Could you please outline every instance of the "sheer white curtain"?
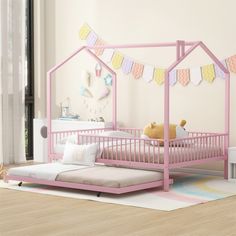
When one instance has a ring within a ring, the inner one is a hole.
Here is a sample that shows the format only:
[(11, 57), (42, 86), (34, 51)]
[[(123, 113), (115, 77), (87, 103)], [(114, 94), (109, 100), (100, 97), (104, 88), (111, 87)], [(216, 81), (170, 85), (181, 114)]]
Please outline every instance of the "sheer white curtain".
[(25, 83), (27, 75), (26, 44), (26, 0), (0, 0), (0, 56), (1, 63), (0, 66), (0, 123), (0, 163), (8, 164), (13, 163), (20, 163), (26, 161), (25, 154), (25, 113), (24, 111), (25, 107), (24, 103), (25, 95), (24, 93), (25, 89)]

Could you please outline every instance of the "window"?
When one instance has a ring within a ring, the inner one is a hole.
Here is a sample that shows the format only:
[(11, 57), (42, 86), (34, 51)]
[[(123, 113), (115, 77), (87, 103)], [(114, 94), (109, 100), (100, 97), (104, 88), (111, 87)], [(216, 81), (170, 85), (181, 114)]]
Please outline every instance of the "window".
[(27, 36), (26, 41), (25, 49), (27, 60), (27, 79), (25, 89), (25, 140), (26, 156), (27, 160), (32, 160), (33, 158), (33, 129), (34, 107), (34, 61), (33, 46), (34, 48), (33, 39), (34, 41), (33, 32), (33, 0), (26, 0), (26, 33)]

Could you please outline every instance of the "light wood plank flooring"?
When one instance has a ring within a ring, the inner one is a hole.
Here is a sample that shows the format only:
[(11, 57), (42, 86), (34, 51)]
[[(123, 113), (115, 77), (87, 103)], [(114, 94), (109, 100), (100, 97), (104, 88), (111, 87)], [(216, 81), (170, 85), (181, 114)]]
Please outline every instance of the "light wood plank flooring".
[(158, 235), (163, 236), (168, 235), (179, 236), (177, 235), (186, 236), (223, 236), (236, 236), (236, 197), (230, 197), (223, 200), (219, 200), (183, 209), (176, 210), (171, 212), (165, 212), (140, 208), (109, 204), (84, 200), (73, 199), (32, 193), (4, 189), (0, 189), (0, 235), (3, 236), (45, 236), (43, 235), (68, 236), (72, 235), (79, 236), (93, 235), (100, 236), (121, 236), (125, 235), (130, 236), (142, 236), (140, 235), (154, 236)]

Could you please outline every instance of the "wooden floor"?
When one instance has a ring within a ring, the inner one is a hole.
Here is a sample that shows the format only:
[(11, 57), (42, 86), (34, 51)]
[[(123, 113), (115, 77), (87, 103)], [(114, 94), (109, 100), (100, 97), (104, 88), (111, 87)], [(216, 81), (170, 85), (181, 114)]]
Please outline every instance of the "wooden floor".
[(152, 236), (178, 235), (185, 236), (219, 236), (236, 235), (236, 197), (232, 197), (195, 206), (183, 209), (167, 212), (111, 204), (52, 196), (4, 189), (0, 189), (0, 236), (27, 236), (62, 235), (68, 236), (72, 235), (79, 236), (93, 235), (100, 236), (114, 236), (118, 235), (137, 236), (143, 235)]

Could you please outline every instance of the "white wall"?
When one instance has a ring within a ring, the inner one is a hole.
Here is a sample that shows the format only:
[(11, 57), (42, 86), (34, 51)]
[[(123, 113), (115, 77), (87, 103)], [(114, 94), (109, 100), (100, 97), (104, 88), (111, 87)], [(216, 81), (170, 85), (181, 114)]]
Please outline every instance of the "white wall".
[[(162, 42), (183, 39), (189, 41), (201, 40), (220, 58), (225, 58), (236, 53), (236, 25), (235, 16), (236, 2), (232, 0), (180, 0), (176, 1), (170, 0), (118, 0), (69, 0), (46, 0), (45, 5), (45, 42), (46, 46), (45, 57), (45, 70), (54, 64), (59, 62), (84, 43), (79, 40), (78, 32), (83, 23), (87, 22), (101, 38), (112, 44)], [(203, 83), (197, 87), (190, 84), (186, 88), (178, 84), (171, 89), (171, 122), (177, 122), (183, 118), (188, 120), (188, 129), (202, 131), (222, 131), (224, 123), (224, 81), (217, 78), (213, 84)], [(118, 70), (118, 120), (125, 126), (142, 127), (151, 121), (163, 122), (163, 86), (158, 86), (153, 82), (148, 84), (141, 80), (134, 80), (131, 75), (126, 77)], [(102, 115), (109, 121), (111, 112), (111, 102), (101, 114), (92, 114), (85, 107), (79, 93), (80, 82), (79, 78), (81, 69), (87, 69), (94, 74), (95, 62), (83, 56), (77, 58), (58, 72), (54, 92), (54, 115), (58, 116), (60, 102), (70, 95), (73, 111), (78, 113), (85, 119)], [(174, 58), (175, 50), (142, 49), (140, 50), (120, 50), (124, 53), (142, 62), (166, 67)], [(199, 51), (181, 66), (188, 66), (201, 65), (211, 61)], [(231, 98), (231, 121), (236, 119), (236, 96), (234, 90), (236, 86), (236, 76), (232, 75)], [(39, 98), (36, 107), (36, 115), (42, 118), (45, 114), (45, 100)], [(236, 146), (236, 122), (231, 122), (231, 145)], [(102, 105), (92, 101), (89, 106)], [(41, 93), (41, 97), (46, 96)]]

